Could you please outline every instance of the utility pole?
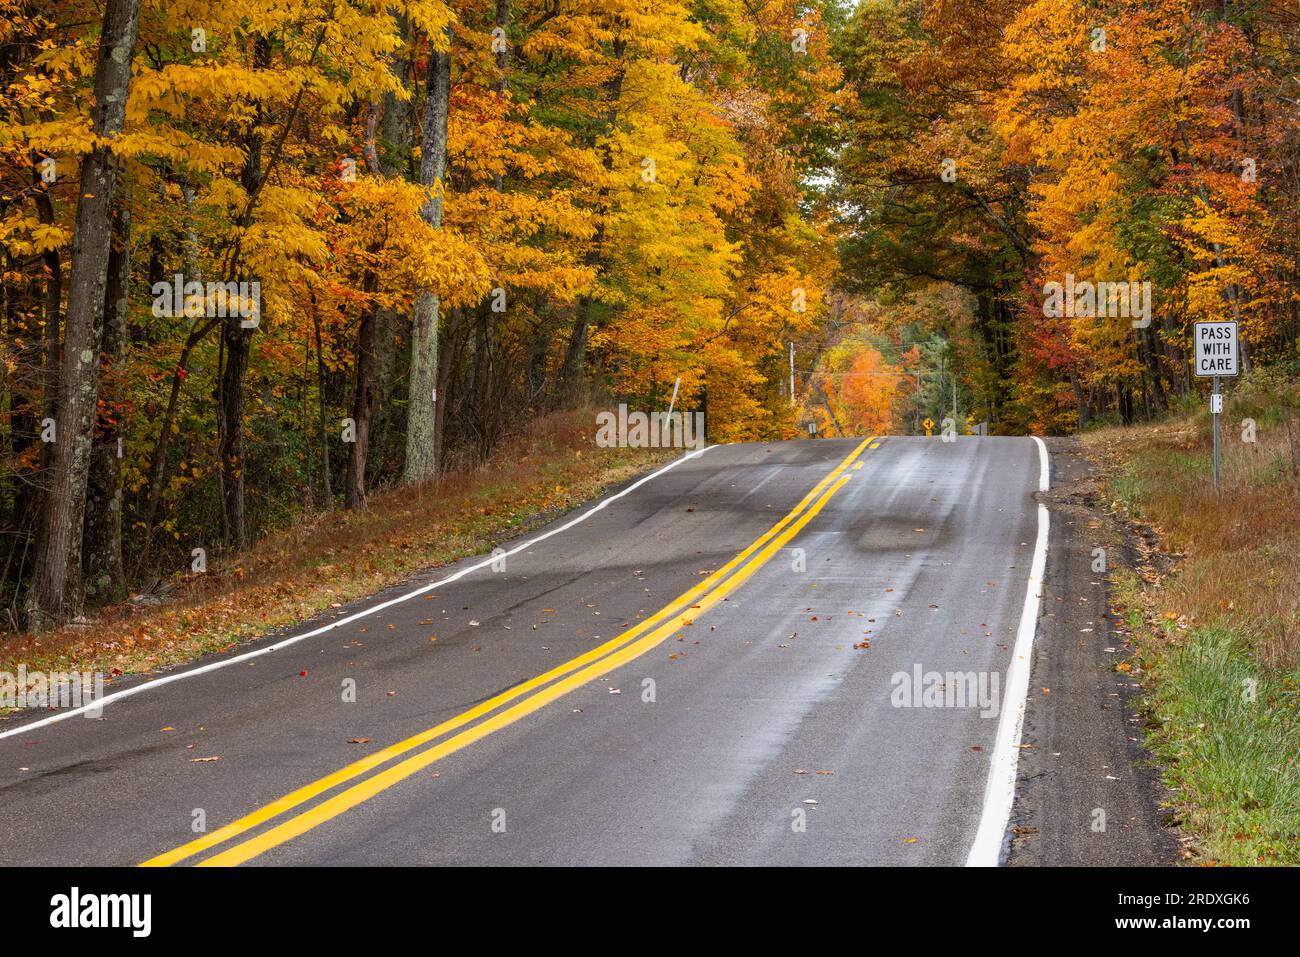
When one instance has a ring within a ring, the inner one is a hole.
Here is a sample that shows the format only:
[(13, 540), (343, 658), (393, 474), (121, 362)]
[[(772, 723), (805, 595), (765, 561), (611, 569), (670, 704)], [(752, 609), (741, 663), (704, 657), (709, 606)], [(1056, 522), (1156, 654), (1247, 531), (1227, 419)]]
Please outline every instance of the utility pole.
[(946, 354), (943, 354), (940, 359), (939, 382), (938, 396), (936, 408), (941, 420), (943, 410), (945, 386), (945, 376)]

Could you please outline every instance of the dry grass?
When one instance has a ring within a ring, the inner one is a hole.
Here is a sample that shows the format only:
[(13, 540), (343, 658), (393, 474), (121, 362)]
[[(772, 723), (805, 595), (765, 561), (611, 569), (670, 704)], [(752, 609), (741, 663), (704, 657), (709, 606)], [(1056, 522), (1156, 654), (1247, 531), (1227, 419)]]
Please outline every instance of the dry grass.
[(1178, 574), (1163, 583), (1169, 608), (1195, 625), (1221, 624), (1244, 636), (1253, 654), (1267, 667), (1283, 670), (1300, 669), (1300, 522), (1296, 517), (1300, 485), (1292, 464), (1300, 453), (1291, 443), (1300, 431), (1282, 423), (1259, 426), (1254, 444), (1241, 441), (1240, 420), (1229, 411), (1224, 432), (1221, 491), (1216, 496), (1211, 479), (1211, 441), (1205, 423), (1189, 420), (1169, 425), (1097, 431), (1084, 437), (1084, 446), (1110, 476), (1110, 489), (1116, 500), (1131, 516), (1151, 526), (1168, 549), (1185, 555)]
[(594, 445), (594, 412), (582, 411), (546, 417), (500, 448), (487, 465), (451, 474), (424, 487), (394, 489), (372, 497), (363, 513), (333, 512), (306, 516), (294, 528), (269, 536), (247, 552), (210, 568), (206, 575), (176, 575), (166, 605), (123, 604), (102, 610), (91, 622), (38, 636), (14, 634), (0, 641), (0, 671), (14, 671), (20, 661), (32, 669), (133, 673), (178, 663), (299, 622), (328, 609), (399, 583), (419, 571), (490, 551), (495, 544), (537, 526), (594, 497), (606, 488), (678, 453), (666, 450), (600, 449)]
[[(1193, 848), (1187, 852), (1203, 863), (1237, 865), (1300, 865), (1300, 562), (1300, 525), (1295, 512), (1300, 484), (1300, 426), (1294, 385), (1276, 381), (1242, 388), (1224, 416), (1222, 487), (1216, 495), (1211, 478), (1211, 435), (1207, 414), (1150, 427), (1102, 430), (1084, 437), (1084, 447), (1101, 467), (1113, 505), (1147, 527), (1176, 561), (1144, 560), (1135, 573), (1120, 569), (1111, 581), (1137, 652), (1133, 663), (1147, 690), (1147, 742), (1162, 764), (1162, 775)], [(1244, 417), (1257, 421), (1256, 442), (1244, 442), (1241, 429)]]

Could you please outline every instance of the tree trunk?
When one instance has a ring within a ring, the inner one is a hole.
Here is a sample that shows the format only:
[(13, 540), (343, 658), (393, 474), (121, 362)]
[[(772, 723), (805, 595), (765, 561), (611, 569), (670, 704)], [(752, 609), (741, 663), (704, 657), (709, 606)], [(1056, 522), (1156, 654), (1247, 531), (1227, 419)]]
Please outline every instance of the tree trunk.
[[(479, 457), (485, 460), (489, 457), (497, 439), (499, 415), (490, 396), (491, 389), (493, 341), (495, 337), (492, 306), (496, 294), (490, 291), (488, 298), (479, 304), (475, 316), (475, 343), (472, 376), (471, 408), (478, 437)], [(502, 32), (500, 45), (496, 52), (496, 65), (498, 74), (494, 87), (496, 97), (503, 110), (506, 96), (509, 52), (506, 36), (510, 21), (510, 0), (496, 0), (495, 23)], [(500, 194), (504, 192), (505, 182), (502, 173), (495, 173), (494, 178), (494, 191)]]
[(103, 409), (92, 443), (83, 552), (83, 571), (86, 577), (88, 596), (100, 603), (121, 599), (125, 592), (122, 552), (122, 497), (120, 444), (123, 434), (121, 423), (121, 385), (117, 380), (123, 362), (127, 325), (130, 260), (130, 212), (128, 204), (123, 200), (114, 209), (113, 237), (108, 266), (101, 368), (106, 377), (102, 399)]
[(188, 376), (188, 364), (194, 349), (207, 335), (218, 320), (208, 320), (200, 326), (193, 327), (182, 347), (177, 364), (173, 371), (168, 400), (161, 422), (159, 434), (150, 465), (144, 524), (144, 540), (132, 573), (132, 578), (138, 578), (141, 572), (148, 564), (151, 553), (154, 523), (157, 517), (166, 478), (169, 448), (178, 406), (181, 387)]
[[(226, 318), (223, 331), (226, 356), (220, 387), (220, 460), (224, 519), (227, 544), (235, 550), (242, 550), (248, 544), (245, 490), (246, 463), (243, 422), (245, 381), (250, 358), (254, 328), (245, 328), (241, 316), (235, 315)], [(262, 157), (262, 137), (255, 121), (246, 134), (247, 153), (240, 182), (249, 198), (257, 196), (263, 182)], [(266, 68), (270, 63), (270, 46), (267, 37), (258, 36), (254, 45), (253, 59), (255, 67)], [(245, 218), (251, 220), (251, 204)], [(260, 123), (262, 110), (258, 108), (257, 119)]]
[[(409, 484), (428, 481), (436, 475), (438, 467), (436, 387), (438, 368), (438, 330), (440, 302), (432, 289), (421, 289), (416, 297), (412, 323), (410, 387), (404, 481)], [(447, 52), (432, 51), (429, 58), (425, 114), (423, 118), (420, 181), (427, 191), (421, 217), (436, 230), (441, 228), (443, 182), (445, 171), (450, 85), (450, 52), (451, 32), (449, 27), (446, 40)]]
[(562, 400), (571, 398), (576, 394), (585, 362), (588, 327), (589, 323), (588, 314), (593, 306), (586, 297), (582, 297), (576, 305), (574, 321), (567, 346), (559, 378), (560, 385), (559, 396)]
[(474, 314), (474, 357), (471, 378), (471, 407), (479, 444), (478, 452), (480, 458), (486, 460), (491, 452), (495, 438), (494, 417), (490, 408), (489, 387), (491, 345), (490, 307), (488, 303), (480, 303)]
[(321, 449), (321, 472), (324, 507), (328, 509), (332, 508), (333, 498), (331, 483), (330, 458), (326, 406), (326, 375), (323, 354), (321, 326), (314, 293), (311, 297), (317, 361), (318, 391), (318, 418)]
[[(582, 296), (577, 303), (574, 321), (560, 374), (559, 399), (572, 398), (576, 393), (581, 382), (589, 333), (597, 308), (597, 303), (591, 296)], [(617, 38), (612, 46), (617, 69), (604, 85), (608, 103), (606, 115), (606, 130), (612, 130), (617, 122), (620, 96), (626, 70), (622, 62), (626, 49), (626, 41)], [(598, 275), (604, 264), (603, 248), (607, 221), (610, 213), (607, 188), (599, 191), (596, 230), (590, 247), (584, 257), (584, 263), (594, 268)], [(603, 162), (606, 171), (613, 170), (613, 151), (607, 146), (604, 151)]]
[[(11, 499), (10, 522), (14, 529), (23, 528), (22, 533), (6, 539), (5, 568), (14, 568), (13, 557), (25, 552), (29, 545), (29, 534), (38, 497), (31, 467), (19, 467), (19, 463), (38, 440), (39, 429), (34, 387), (35, 371), (40, 368), (42, 351), (39, 316), (34, 307), (39, 291), (39, 283), (33, 279), (23, 291), (17, 283), (6, 287), (7, 348), (17, 363), (13, 376), (5, 369), (8, 398), (8, 460), (12, 470), (7, 477)], [(17, 276), (16, 260), (6, 249), (4, 262), (8, 274)], [(15, 574), (14, 581), (21, 583), (21, 574)], [(9, 580), (6, 574), (0, 581)]]
[(220, 419), (221, 423), (220, 459), (227, 544), (236, 551), (247, 546), (247, 533), (245, 495), (245, 451), (243, 421), (245, 382), (251, 350), (252, 329), (242, 329), (240, 316), (236, 315), (225, 319), (224, 326), (226, 360), (221, 379)]
[[(385, 464), (390, 446), (389, 438), (394, 417), (391, 408), (396, 377), (398, 328), (405, 323), (400, 313), (392, 308), (382, 307), (374, 310), (368, 390), (370, 394), (365, 460), (371, 472)], [(368, 137), (367, 162), (372, 172), (386, 179), (406, 179), (411, 171), (411, 101), (400, 99), (390, 92), (382, 102), (382, 122), (375, 116), (375, 129), (382, 134), (384, 151), (379, 151), (373, 137)], [(411, 61), (404, 56), (390, 60), (390, 72), (404, 88), (409, 88)], [(410, 32), (409, 22), (399, 14), (398, 21), (403, 39), (409, 42)], [(367, 485), (363, 468), (361, 475), (363, 485)]]
[[(83, 159), (75, 224), (54, 453), (51, 480), (42, 513), (32, 582), (26, 601), (28, 625), (43, 629), (80, 614), (82, 599), (81, 548), (94, 412), (97, 401), (100, 340), (111, 237), (111, 214), (118, 173), (117, 159), (102, 141)], [(95, 79), (92, 129), (100, 140), (112, 140), (122, 132), (139, 22), (140, 0), (106, 0)]]
[[(61, 359), (60, 313), (62, 302), (62, 267), (59, 250), (45, 250), (42, 256), (48, 275), (44, 308), (42, 420), (57, 418)], [(39, 188), (34, 195), (40, 221), (44, 224), (54, 224), (56, 219), (53, 205), (47, 190)], [(40, 457), (40, 471), (43, 479), (48, 476), (53, 464), (54, 445), (43, 442)]]
[(1077, 416), (1077, 432), (1083, 432), (1089, 425), (1089, 406), (1081, 387), (1077, 373), (1071, 368), (1068, 372), (1068, 376), (1075, 400)]
[[(355, 387), (352, 416), (354, 421), (354, 440), (351, 444), (345, 488), (346, 508), (356, 510), (364, 506), (366, 485), (365, 481), (366, 467), (369, 454), (371, 426), (375, 405), (374, 369), (375, 365), (374, 348), (377, 320), (375, 309), (367, 308), (361, 317), (356, 352)], [(367, 285), (374, 285), (373, 277), (367, 277)]]
[(1159, 342), (1154, 326), (1149, 326), (1141, 330), (1138, 339), (1138, 347), (1145, 365), (1152, 381), (1153, 397), (1157, 412), (1162, 413), (1167, 410), (1168, 402), (1161, 376), (1161, 366), (1157, 352)]
[[(450, 397), (453, 393), (451, 386), (453, 375), (463, 353), (468, 331), (464, 319), (465, 311), (458, 307), (450, 310), (446, 339), (446, 347), (440, 351), (437, 388), (440, 395)], [(449, 400), (438, 403), (435, 412), (435, 420), (434, 433), (436, 446), (440, 455), (446, 448), (446, 424), (452, 411), (452, 405)]]

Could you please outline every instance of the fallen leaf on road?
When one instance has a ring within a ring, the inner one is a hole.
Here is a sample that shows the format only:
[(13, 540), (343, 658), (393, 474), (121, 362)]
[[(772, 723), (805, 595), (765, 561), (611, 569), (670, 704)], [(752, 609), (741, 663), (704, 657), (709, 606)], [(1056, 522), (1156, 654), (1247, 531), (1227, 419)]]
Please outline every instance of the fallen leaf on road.
[(359, 744), (370, 743), (371, 739), (364, 737), (349, 739), (347, 743), (354, 744)]

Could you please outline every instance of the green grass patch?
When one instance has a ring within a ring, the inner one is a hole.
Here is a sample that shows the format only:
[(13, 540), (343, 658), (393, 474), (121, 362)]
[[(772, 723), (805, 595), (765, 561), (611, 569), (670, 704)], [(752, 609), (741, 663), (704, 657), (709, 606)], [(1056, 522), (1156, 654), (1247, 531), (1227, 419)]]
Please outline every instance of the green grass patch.
[(1215, 861), (1231, 865), (1300, 864), (1300, 739), (1294, 696), (1298, 675), (1277, 681), (1253, 665), (1239, 636), (1223, 628), (1194, 629), (1158, 666), (1160, 676), (1152, 700), (1152, 712), (1158, 723), (1151, 742), (1157, 755), (1170, 760), (1167, 783), (1180, 791), (1192, 829), (1203, 836), (1204, 849)]
[(1210, 862), (1227, 865), (1299, 865), (1300, 853), (1300, 674), (1268, 672), (1253, 661), (1246, 638), (1229, 627), (1218, 625), (1181, 629), (1175, 622), (1149, 619), (1144, 613), (1142, 585), (1136, 575), (1122, 570), (1116, 577), (1116, 591), (1140, 648), (1138, 658), (1147, 678), (1148, 745), (1161, 762), (1163, 782), (1172, 790), (1185, 827), (1196, 837), (1201, 854)]

